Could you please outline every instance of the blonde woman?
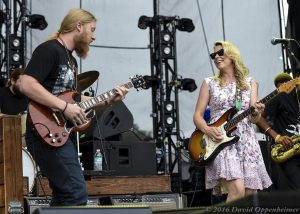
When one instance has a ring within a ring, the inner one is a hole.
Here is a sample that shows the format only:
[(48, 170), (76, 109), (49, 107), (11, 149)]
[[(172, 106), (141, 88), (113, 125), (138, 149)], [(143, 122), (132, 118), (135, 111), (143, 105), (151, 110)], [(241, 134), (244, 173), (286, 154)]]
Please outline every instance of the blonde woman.
[[(218, 195), (225, 192), (228, 193), (227, 198), (227, 202), (240, 198), (257, 190), (269, 187), (272, 183), (266, 170), (259, 145), (252, 124), (258, 121), (264, 109), (264, 104), (258, 102), (257, 84), (254, 78), (248, 76), (248, 70), (244, 64), (239, 51), (232, 43), (225, 41), (217, 41), (214, 45), (214, 53), (210, 54), (219, 72), (216, 76), (207, 78), (203, 82), (201, 87), (194, 114), (194, 122), (197, 128), (215, 142), (221, 142), (224, 138), (224, 134), (218, 126), (208, 126), (215, 122), (229, 109), (235, 106), (239, 112), (238, 114), (252, 106), (254, 107), (254, 111), (250, 115), (239, 122), (236, 130), (232, 133), (240, 137), (236, 143), (227, 146), (221, 150), (218, 154), (206, 167), (206, 189), (213, 189), (213, 194)], [(209, 106), (211, 111), (211, 118), (208, 125), (203, 118), (206, 106)]]

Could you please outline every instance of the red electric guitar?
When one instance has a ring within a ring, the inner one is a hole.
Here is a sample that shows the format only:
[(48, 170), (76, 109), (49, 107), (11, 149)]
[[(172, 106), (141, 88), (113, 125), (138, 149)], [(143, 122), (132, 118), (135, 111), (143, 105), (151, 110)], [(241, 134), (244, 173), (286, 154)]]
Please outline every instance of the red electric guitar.
[[(64, 145), (68, 139), (71, 132), (76, 131), (82, 131), (86, 129), (90, 126), (92, 122), (91, 118), (87, 119), (84, 124), (79, 126), (75, 126), (70, 122), (65, 119), (63, 114), (59, 111), (55, 111), (43, 105), (33, 101), (30, 101), (28, 108), (28, 114), (29, 118), (33, 125), (39, 137), (47, 144), (53, 147), (60, 147)], [(68, 91), (61, 93), (58, 97), (66, 102), (74, 104), (75, 103), (84, 110), (86, 114), (89, 114), (93, 107), (107, 100), (111, 97), (115, 95), (117, 91), (113, 89), (100, 95), (84, 101), (76, 103), (74, 99), (79, 93), (75, 91)], [(123, 85), (128, 89), (133, 87), (137, 89), (145, 87), (145, 82), (142, 76), (135, 75), (135, 76), (131, 78), (131, 81)]]

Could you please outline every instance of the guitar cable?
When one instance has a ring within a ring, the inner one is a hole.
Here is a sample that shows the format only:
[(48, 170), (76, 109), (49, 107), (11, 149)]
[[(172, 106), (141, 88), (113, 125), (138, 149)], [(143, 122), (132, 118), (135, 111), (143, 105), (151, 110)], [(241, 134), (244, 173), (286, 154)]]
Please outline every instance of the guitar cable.
[(97, 115), (93, 116), (95, 117), (96, 121), (97, 130), (99, 137), (100, 144), (102, 152), (104, 159), (104, 164), (107, 171), (109, 171), (110, 170), (108, 164), (107, 159), (107, 155), (105, 151), (103, 138), (102, 135), (100, 128), (99, 121)]

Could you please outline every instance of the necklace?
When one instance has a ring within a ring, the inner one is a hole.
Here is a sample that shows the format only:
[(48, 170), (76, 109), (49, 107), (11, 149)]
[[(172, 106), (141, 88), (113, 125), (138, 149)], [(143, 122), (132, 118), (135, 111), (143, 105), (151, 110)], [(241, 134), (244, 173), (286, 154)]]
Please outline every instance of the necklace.
[(60, 39), (65, 49), (68, 59), (69, 65), (70, 65), (73, 72), (72, 71), (73, 75), (74, 81), (73, 89), (77, 90), (77, 68), (74, 63), (70, 56), (69, 52), (66, 45), (64, 41), (61, 37), (58, 37), (58, 39)]

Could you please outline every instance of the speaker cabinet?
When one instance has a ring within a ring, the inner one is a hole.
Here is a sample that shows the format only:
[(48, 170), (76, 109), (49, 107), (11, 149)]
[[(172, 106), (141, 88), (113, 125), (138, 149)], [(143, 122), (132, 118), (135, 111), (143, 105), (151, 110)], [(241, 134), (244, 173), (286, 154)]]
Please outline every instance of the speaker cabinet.
[(151, 208), (147, 207), (113, 207), (115, 206), (109, 207), (88, 207), (80, 206), (76, 207), (72, 206), (73, 207), (62, 207), (58, 208), (54, 207), (43, 208), (39, 208), (34, 211), (33, 214), (100, 214), (98, 213), (105, 214), (121, 214), (119, 213), (126, 214), (152, 214)]
[(114, 205), (143, 205), (150, 206), (152, 210), (153, 211), (155, 211), (176, 210), (187, 206), (187, 203), (186, 196), (182, 194), (181, 196), (178, 194), (155, 194), (151, 195), (126, 195), (112, 196), (111, 199), (111, 203)]
[(82, 155), (81, 160), (85, 171), (88, 170), (93, 170), (93, 156), (98, 148), (103, 152), (105, 160), (103, 163), (103, 170), (111, 171), (111, 175), (122, 176), (157, 175), (156, 164), (156, 144), (151, 141), (95, 141), (93, 142), (86, 142), (81, 144), (80, 148)]
[(92, 139), (104, 139), (127, 131), (133, 127), (133, 117), (131, 113), (124, 103), (120, 101), (111, 106), (106, 108), (96, 109), (95, 111), (95, 115), (92, 120), (92, 125), (88, 128), (80, 133), (80, 141), (86, 141)]
[(50, 198), (42, 197), (25, 197), (24, 200), (25, 213), (30, 214), (31, 214), (37, 209), (43, 207), (49, 207), (50, 205), (51, 200)]

